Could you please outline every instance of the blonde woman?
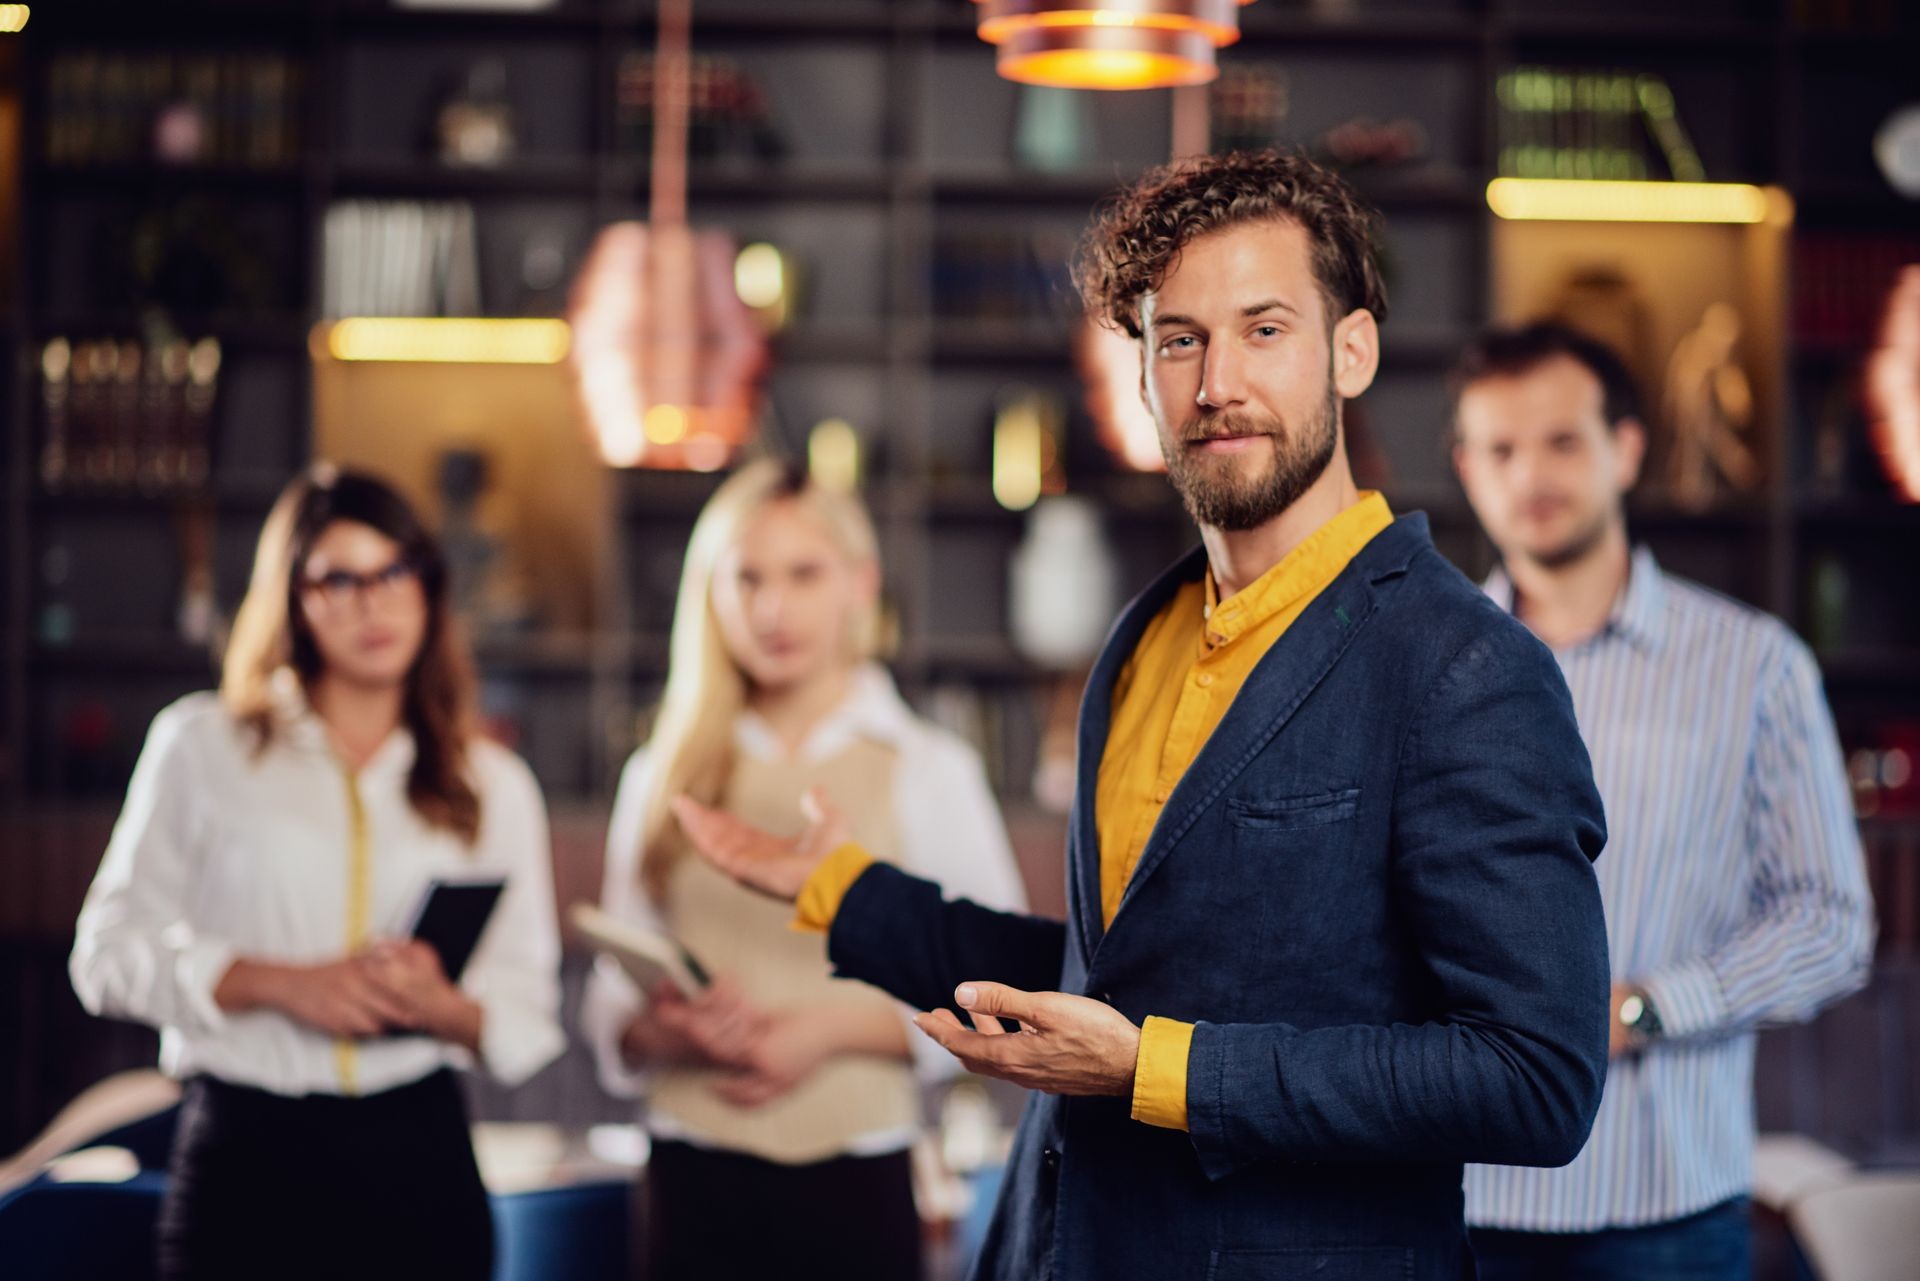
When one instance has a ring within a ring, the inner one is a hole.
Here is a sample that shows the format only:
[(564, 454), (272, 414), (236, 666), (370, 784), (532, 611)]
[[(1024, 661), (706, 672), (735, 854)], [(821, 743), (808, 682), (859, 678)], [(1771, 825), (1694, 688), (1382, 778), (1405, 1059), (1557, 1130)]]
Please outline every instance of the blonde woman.
[[(217, 694), (192, 694), (156, 716), (107, 851), (79, 917), (70, 971), (87, 1009), (160, 1027), (162, 1068), (186, 1081), (160, 1229), (160, 1274), (171, 1281), (253, 1278), (442, 1278), (487, 1281), (494, 1247), (489, 1210), (473, 1157), (464, 1103), (451, 1069), (478, 1062), (508, 1084), (527, 1078), (563, 1049), (546, 817), (538, 786), (518, 758), (472, 733), (473, 679), (450, 617), (445, 569), (436, 542), (398, 493), (369, 476), (321, 468), (291, 484), (267, 519)], [(507, 887), (458, 985), (449, 981), (431, 947), (395, 938), (430, 879), (504, 875)]]
[(977, 756), (959, 740), (914, 716), (874, 659), (880, 574), (874, 530), (859, 503), (771, 460), (747, 465), (719, 489), (694, 526), (678, 597), (666, 690), (653, 739), (626, 765), (611, 821), (603, 908), (634, 922), (672, 932), (719, 980), (691, 1002), (667, 987), (643, 994), (604, 960), (589, 983), (583, 1017), (608, 1089), (645, 1100), (654, 1149), (644, 1194), (642, 1246), (652, 1280), (800, 1275), (917, 1279), (922, 1265), (906, 1155), (920, 1121), (914, 1059), (924, 1044), (928, 1070), (949, 1070), (895, 1002), (867, 986), (831, 978), (822, 937), (787, 929), (791, 909), (739, 888), (690, 853), (668, 810), (669, 799), (683, 792), (778, 830), (799, 830), (801, 796), (818, 786), (844, 811), (855, 834), (959, 896), (1010, 909), (1025, 898), (1002, 824)]

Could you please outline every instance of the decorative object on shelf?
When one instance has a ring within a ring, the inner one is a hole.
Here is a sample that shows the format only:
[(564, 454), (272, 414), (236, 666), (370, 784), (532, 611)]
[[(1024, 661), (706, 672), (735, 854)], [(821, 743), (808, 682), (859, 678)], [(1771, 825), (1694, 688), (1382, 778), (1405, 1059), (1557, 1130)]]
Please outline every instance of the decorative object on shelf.
[(1253, 0), (976, 0), (978, 37), (997, 48), (996, 66), (999, 76), (1016, 82), (1074, 89), (1149, 89), (1209, 83), (1217, 75), (1216, 51), (1239, 40), (1239, 7)]
[(1064, 317), (1072, 303), (1071, 282), (1065, 264), (1070, 261), (1073, 247), (1069, 240), (1039, 227), (1026, 232), (970, 228), (964, 231), (939, 233), (933, 243), (932, 282), (933, 308), (939, 316), (951, 319), (1020, 321), (1029, 324), (1039, 317)]
[(1905, 817), (1920, 814), (1920, 721), (1897, 719), (1878, 726), (1868, 738), (1867, 744), (1852, 751), (1848, 758), (1848, 770), (1853, 789), (1856, 815), (1860, 818)]
[(797, 311), (800, 280), (799, 262), (794, 254), (768, 242), (755, 242), (743, 246), (735, 258), (733, 269), (734, 289), (741, 301), (751, 309), (769, 333), (777, 333), (789, 327)]
[(650, 466), (712, 471), (725, 466), (745, 443), (756, 422), (768, 356), (766, 334), (734, 288), (736, 249), (725, 231), (691, 228), (686, 221), (687, 198), (691, 0), (662, 0), (658, 7), (658, 41), (652, 65), (656, 84), (649, 220), (610, 224), (601, 230), (575, 283), (569, 316), (573, 332), (572, 356), (587, 421), (605, 462), (617, 467)]
[(131, 490), (148, 493), (195, 493), (203, 489), (208, 478), (211, 423), (221, 361), (221, 345), (210, 337), (192, 343), (162, 330), (146, 343), (116, 339), (71, 341), (58, 336), (42, 346), (40, 364), (43, 435), (39, 467), (41, 485), (50, 492), (76, 488)]
[(1048, 668), (1071, 670), (1090, 663), (1107, 631), (1115, 609), (1118, 573), (1112, 550), (1102, 534), (1100, 510), (1088, 499), (1072, 495), (1053, 495), (1038, 503), (1029, 515), (1023, 540), (1010, 558), (1009, 626), (1014, 647), (1028, 660)]
[(1349, 119), (1327, 131), (1315, 144), (1315, 152), (1344, 170), (1392, 168), (1421, 163), (1430, 159), (1430, 137), (1424, 125), (1407, 117), (1384, 122), (1364, 115)]
[(1206, 88), (1210, 128), (1210, 149), (1216, 153), (1256, 149), (1274, 144), (1281, 137), (1290, 108), (1290, 86), (1285, 69), (1275, 66), (1241, 66), (1222, 67), (1218, 78)]
[(461, 89), (446, 100), (436, 113), (433, 132), (436, 153), (442, 164), (459, 167), (496, 168), (512, 158), (516, 149), (514, 113), (507, 94), (507, 67), (504, 59), (494, 57), (477, 60), (466, 71)]
[(482, 314), (476, 222), (472, 205), (466, 202), (348, 201), (334, 202), (327, 210), (323, 235), (322, 314), (328, 318), (401, 316), (406, 317), (475, 316)]
[(76, 629), (73, 608), (68, 598), (71, 587), (72, 567), (72, 554), (64, 543), (56, 540), (48, 543), (39, 557), (40, 576), (39, 598), (35, 616), (35, 635), (38, 642), (47, 648), (60, 648), (72, 644)]
[(1851, 354), (1871, 345), (1881, 319), (1889, 285), (1907, 263), (1920, 263), (1920, 234), (1807, 230), (1796, 233), (1793, 242), (1793, 338), (1797, 344)]
[(1012, 151), (1016, 163), (1024, 169), (1047, 173), (1071, 173), (1085, 169), (1098, 155), (1092, 117), (1086, 99), (1076, 91), (1048, 85), (1025, 84), (1018, 87)]
[(1499, 112), (1496, 145), (1499, 175), (1511, 177), (1635, 181), (1655, 176), (1655, 157), (1671, 181), (1704, 182), (1706, 172), (1678, 115), (1674, 94), (1661, 77), (1628, 71), (1593, 72), (1524, 65), (1503, 73), (1495, 83)]
[(80, 50), (55, 55), (47, 66), (45, 158), (55, 166), (78, 167), (155, 161), (172, 166), (226, 165), (259, 170), (284, 169), (295, 163), (302, 153), (302, 76), (300, 65), (287, 57), (271, 54), (182, 55)]
[(181, 572), (180, 589), (175, 612), (175, 632), (182, 641), (198, 647), (212, 647), (221, 637), (222, 624), (216, 600), (214, 577), (215, 520), (211, 506), (203, 503), (186, 505), (180, 512), (177, 527)]
[(1555, 295), (1545, 318), (1560, 322), (1606, 345), (1624, 361), (1640, 386), (1654, 386), (1662, 372), (1653, 336), (1652, 309), (1643, 293), (1617, 264), (1610, 262), (1590, 262), (1571, 269)]
[(154, 311), (180, 317), (223, 314), (251, 317), (286, 314), (290, 301), (285, 274), (273, 250), (237, 203), (197, 194), (173, 200), (127, 203), (99, 225), (93, 259), (95, 305), (108, 310)]
[(1744, 437), (1755, 422), (1755, 404), (1750, 382), (1737, 357), (1744, 326), (1738, 312), (1725, 302), (1708, 304), (1697, 327), (1680, 339), (1670, 357), (1663, 391), (1663, 415), (1671, 437), (1666, 479), (1668, 496), (1680, 508), (1697, 511), (1708, 509), (1717, 497), (1723, 481), (1737, 491), (1752, 492), (1762, 481), (1760, 466)]
[[(773, 117), (771, 99), (757, 80), (730, 58), (703, 56), (693, 58), (688, 69), (685, 94), (689, 157), (704, 166), (733, 162), (776, 163), (786, 158), (790, 147)], [(657, 82), (655, 54), (637, 50), (623, 56), (616, 81), (616, 136), (622, 151), (645, 154), (653, 144)]]
[(1011, 511), (1030, 509), (1043, 494), (1059, 494), (1065, 491), (1062, 451), (1065, 410), (1057, 398), (1024, 387), (1001, 395), (995, 411), (992, 451), (992, 490), (997, 503)]
[(831, 418), (816, 424), (809, 433), (807, 452), (809, 477), (816, 483), (846, 493), (857, 492), (862, 472), (862, 444), (857, 430), (843, 419)]
[(448, 567), (453, 606), (476, 646), (531, 632), (537, 621), (525, 591), (512, 579), (504, 550), (509, 541), (488, 529), (480, 513), (481, 502), (489, 487), (490, 467), (487, 455), (478, 449), (451, 449), (441, 452), (436, 473), (441, 513), (440, 537)]
[(1075, 363), (1084, 388), (1084, 403), (1100, 442), (1125, 468), (1139, 472), (1164, 472), (1166, 465), (1156, 425), (1144, 402), (1142, 392), (1142, 355), (1139, 341), (1092, 317), (1085, 317), (1075, 330)]
[(1900, 498), (1909, 503), (1920, 502), (1920, 260), (1902, 267), (1886, 297), (1879, 327), (1862, 375), (1861, 393), (1870, 436), (1883, 470)]
[(557, 6), (559, 0), (393, 0), (394, 7), (403, 10), (459, 11), (483, 12), (532, 12), (548, 10)]
[(1920, 104), (1908, 104), (1891, 113), (1876, 133), (1873, 142), (1874, 156), (1880, 171), (1894, 190), (1908, 199), (1920, 199)]

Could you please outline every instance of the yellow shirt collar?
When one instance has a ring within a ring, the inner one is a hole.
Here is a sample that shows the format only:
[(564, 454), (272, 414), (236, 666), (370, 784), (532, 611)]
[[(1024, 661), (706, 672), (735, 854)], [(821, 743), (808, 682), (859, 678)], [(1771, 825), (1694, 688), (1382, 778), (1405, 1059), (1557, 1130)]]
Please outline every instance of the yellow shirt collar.
[(1392, 523), (1393, 517), (1385, 498), (1376, 491), (1363, 491), (1358, 501), (1327, 521), (1289, 554), (1241, 591), (1222, 601), (1210, 565), (1205, 573), (1205, 643), (1212, 648), (1229, 642), (1273, 616), (1324, 589), (1369, 541)]

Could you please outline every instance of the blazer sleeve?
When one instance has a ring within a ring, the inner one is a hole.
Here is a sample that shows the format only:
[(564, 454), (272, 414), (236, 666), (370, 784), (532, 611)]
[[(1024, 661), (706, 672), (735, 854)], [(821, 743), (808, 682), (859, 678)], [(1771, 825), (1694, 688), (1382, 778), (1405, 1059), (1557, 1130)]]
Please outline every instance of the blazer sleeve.
[(1019, 912), (997, 911), (966, 900), (945, 900), (939, 885), (878, 862), (860, 875), (843, 898), (828, 935), (828, 953), (838, 975), (862, 980), (921, 1010), (953, 1008), (953, 990), (965, 980), (994, 981), (1027, 990), (1054, 990), (1060, 983), (1064, 955), (1065, 923)]
[(1605, 841), (1603, 811), (1563, 678), (1546, 648), (1504, 618), (1458, 650), (1424, 695), (1403, 745), (1392, 803), (1391, 875), (1419, 959), (1435, 985), (1437, 1012), (1421, 1025), (1350, 1025), (1305, 1030), (1286, 1025), (1196, 1025), (1188, 1066), (1190, 1137), (1208, 1177), (1219, 1178), (1254, 1161), (1438, 1161), (1554, 1166), (1572, 1161), (1584, 1144), (1600, 1099), (1607, 1061), (1609, 978), (1602, 906), (1591, 864)]

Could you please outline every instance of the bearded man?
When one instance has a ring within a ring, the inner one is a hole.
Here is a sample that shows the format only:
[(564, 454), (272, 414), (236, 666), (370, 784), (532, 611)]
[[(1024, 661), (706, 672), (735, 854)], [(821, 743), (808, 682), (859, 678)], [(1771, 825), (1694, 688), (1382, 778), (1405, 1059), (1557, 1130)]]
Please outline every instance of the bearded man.
[(918, 1025), (973, 1070), (1033, 1088), (976, 1275), (997, 1278), (1289, 1278), (1451, 1281), (1474, 1271), (1461, 1206), (1465, 1162), (1562, 1165), (1582, 1148), (1608, 1062), (1608, 964), (1593, 862), (1604, 841), (1603, 813), (1563, 679), (1546, 647), (1435, 552), (1423, 515), (1392, 516), (1379, 494), (1358, 492), (1347, 461), (1341, 407), (1374, 380), (1387, 299), (1372, 256), (1375, 215), (1339, 177), (1299, 156), (1266, 152), (1205, 158), (1155, 172), (1121, 195), (1090, 231), (1078, 273), (1089, 306), (1142, 343), (1143, 395), (1202, 543), (1126, 608), (1092, 674), (1081, 714), (1065, 923), (957, 902), (845, 841), (831, 806), (818, 803), (799, 837), (781, 840), (685, 800), (675, 808), (696, 849), (743, 882), (797, 903), (797, 925), (826, 931), (835, 967), (929, 1011)]

